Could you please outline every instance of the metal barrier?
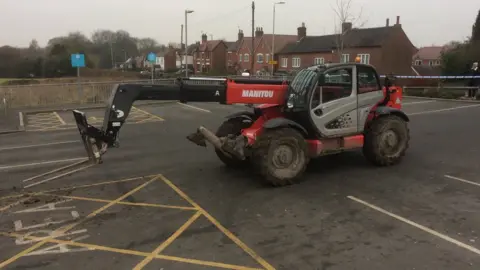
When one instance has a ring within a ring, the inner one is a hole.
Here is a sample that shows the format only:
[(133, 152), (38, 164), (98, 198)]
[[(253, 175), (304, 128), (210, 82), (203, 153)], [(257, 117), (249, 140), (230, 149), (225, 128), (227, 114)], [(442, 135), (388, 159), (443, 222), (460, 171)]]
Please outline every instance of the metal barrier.
[[(477, 90), (480, 88), (478, 87), (450, 86), (439, 86), (435, 87), (427, 86), (404, 86), (402, 87), (404, 95), (411, 96), (434, 97), (453, 99), (456, 99), (468, 96), (468, 90)], [(480, 95), (479, 91), (477, 91), (476, 96)]]
[[(0, 99), (5, 110), (12, 108), (45, 107), (52, 106), (77, 105), (85, 104), (104, 104), (108, 99), (115, 84), (124, 83), (128, 83), (151, 84), (152, 80), (136, 80), (134, 81), (118, 81), (96, 82), (86, 82), (78, 84), (76, 83), (52, 84), (17, 85), (0, 86)], [(154, 84), (173, 84), (175, 79), (159, 79), (153, 81)]]
[[(16, 85), (0, 86), (0, 109), (2, 114), (6, 114), (9, 109), (14, 108), (43, 107), (56, 106), (77, 105), (105, 104), (111, 94), (111, 90), (115, 84), (124, 83), (155, 84), (174, 84), (177, 78), (169, 78), (167, 79), (156, 79), (152, 81), (151, 79), (124, 81), (90, 82), (74, 83), (52, 84)], [(419, 87), (403, 86), (405, 95), (411, 95), (452, 98), (457, 98), (465, 96), (465, 92), (472, 88), (466, 87), (440, 86), (437, 87)], [(189, 84), (216, 85), (223, 83), (227, 76), (192, 76), (188, 82)], [(472, 78), (472, 76), (394, 76), (398, 78), (445, 79), (465, 79)], [(243, 78), (292, 80), (293, 76), (272, 76), (266, 75), (262, 76), (254, 75), (249, 76), (228, 76), (228, 78)]]

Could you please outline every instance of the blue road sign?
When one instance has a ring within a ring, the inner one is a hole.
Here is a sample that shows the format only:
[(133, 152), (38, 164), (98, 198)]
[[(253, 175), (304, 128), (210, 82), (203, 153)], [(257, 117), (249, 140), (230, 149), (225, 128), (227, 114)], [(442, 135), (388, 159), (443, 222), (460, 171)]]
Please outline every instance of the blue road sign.
[(156, 61), (156, 54), (152, 52), (150, 52), (147, 56), (147, 60), (150, 62), (155, 63)]
[(85, 58), (84, 54), (72, 54), (71, 57), (71, 63), (72, 67), (85, 67)]

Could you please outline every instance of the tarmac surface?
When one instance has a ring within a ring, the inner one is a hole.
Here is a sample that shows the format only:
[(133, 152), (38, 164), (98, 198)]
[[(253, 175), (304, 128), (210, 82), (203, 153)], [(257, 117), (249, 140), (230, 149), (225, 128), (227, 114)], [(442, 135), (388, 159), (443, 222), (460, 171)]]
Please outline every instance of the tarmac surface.
[[(480, 128), (477, 119), (480, 114), (480, 104), (404, 98), (404, 109), (410, 117), (411, 144), (402, 164), (387, 168), (377, 168), (368, 164), (360, 153), (355, 152), (320, 158), (312, 162), (302, 182), (288, 187), (274, 188), (265, 185), (249, 171), (226, 170), (211, 148), (203, 149), (184, 139), (201, 124), (215, 130), (228, 113), (246, 109), (240, 106), (199, 103), (136, 106), (127, 124), (121, 129), (120, 148), (112, 148), (103, 156), (104, 163), (92, 166), (81, 162), (87, 157), (70, 112), (59, 111), (27, 114), (25, 118), (26, 132), (0, 135), (0, 269), (268, 269), (436, 269), (480, 269), (480, 176), (480, 144)], [(85, 110), (90, 121), (100, 126), (104, 110)], [(44, 176), (47, 172), (67, 166), (68, 175), (63, 171)]]

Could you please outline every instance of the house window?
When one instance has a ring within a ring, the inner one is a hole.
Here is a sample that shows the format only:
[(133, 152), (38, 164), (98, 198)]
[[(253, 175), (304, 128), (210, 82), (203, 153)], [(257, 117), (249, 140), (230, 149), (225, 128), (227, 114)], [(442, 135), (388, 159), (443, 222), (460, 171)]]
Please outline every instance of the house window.
[(292, 66), (293, 68), (297, 68), (300, 67), (300, 58), (296, 57), (292, 58)]
[(261, 63), (260, 64), (264, 62), (264, 58), (263, 54), (259, 53), (258, 55), (257, 53), (257, 63)]
[(249, 54), (244, 54), (244, 62), (249, 62)]
[(288, 58), (282, 58), (281, 61), (281, 67), (286, 68), (288, 67)]
[(350, 61), (349, 58), (349, 54), (342, 54), (341, 59), (341, 63), (348, 63)]
[(239, 62), (242, 62), (242, 54), (239, 54)]
[(440, 61), (438, 60), (430, 60), (429, 63), (430, 66), (435, 66), (440, 64)]
[(358, 57), (360, 57), (360, 63), (365, 64), (369, 64), (370, 62), (370, 54), (358, 54)]
[(314, 65), (320, 65), (324, 64), (324, 58), (322, 57), (320, 58), (314, 58)]
[(270, 54), (266, 54), (266, 56), (265, 54), (266, 60), (267, 65), (270, 61)]
[(415, 65), (419, 66), (422, 65), (422, 60), (415, 60)]

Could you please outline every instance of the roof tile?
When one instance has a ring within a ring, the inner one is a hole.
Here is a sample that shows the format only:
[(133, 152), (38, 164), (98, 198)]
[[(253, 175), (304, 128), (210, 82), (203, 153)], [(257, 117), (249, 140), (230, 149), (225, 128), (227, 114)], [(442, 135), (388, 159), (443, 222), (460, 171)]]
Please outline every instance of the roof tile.
[[(345, 34), (344, 39), (344, 46), (351, 47), (374, 47), (381, 46), (382, 44), (397, 27), (378, 27), (374, 28), (367, 28), (357, 29), (355, 28)], [(291, 42), (283, 48), (278, 53), (284, 54), (297, 53), (328, 52), (338, 47), (337, 44), (340, 40), (340, 34), (333, 34), (335, 35), (313, 36), (307, 36), (299, 41), (297, 42)]]

